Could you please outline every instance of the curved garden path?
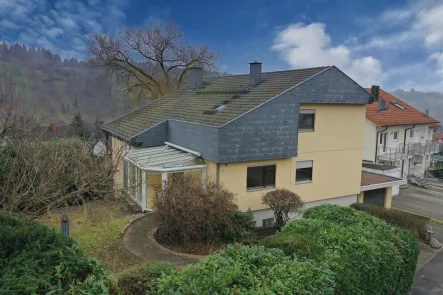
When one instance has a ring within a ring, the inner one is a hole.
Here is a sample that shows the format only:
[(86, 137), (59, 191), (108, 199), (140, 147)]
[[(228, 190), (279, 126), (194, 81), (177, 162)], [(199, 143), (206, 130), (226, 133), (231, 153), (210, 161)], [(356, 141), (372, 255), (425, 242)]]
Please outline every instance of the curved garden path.
[(123, 242), (127, 249), (135, 255), (146, 261), (151, 261), (166, 262), (178, 266), (185, 266), (188, 264), (198, 262), (198, 257), (193, 255), (179, 254), (162, 247), (154, 240), (153, 233), (157, 226), (155, 222), (155, 213), (149, 213), (132, 223), (125, 231), (123, 237)]

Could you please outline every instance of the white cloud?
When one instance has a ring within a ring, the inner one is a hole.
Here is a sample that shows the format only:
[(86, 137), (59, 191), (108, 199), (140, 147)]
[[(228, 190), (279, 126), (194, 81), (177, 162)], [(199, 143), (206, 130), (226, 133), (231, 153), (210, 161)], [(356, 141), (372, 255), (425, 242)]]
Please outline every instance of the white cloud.
[(415, 22), (412, 28), (413, 30), (417, 30), (424, 33), (424, 39), (426, 46), (431, 47), (437, 46), (441, 46), (443, 42), (443, 3), (436, 6), (421, 10), (418, 14)]
[(92, 33), (101, 33), (106, 32), (113, 33), (116, 29), (122, 25), (125, 18), (122, 8), (128, 0), (92, 0), (85, 2), (74, 0), (58, 0), (52, 4), (47, 0), (0, 0), (0, 26), (8, 29), (3, 33), (7, 41), (12, 42), (21, 42), (25, 44), (30, 45), (45, 47), (53, 51), (62, 53), (62, 57), (74, 57), (84, 58), (86, 54), (86, 35)]
[(290, 66), (298, 68), (331, 65), (335, 65), (363, 86), (370, 85), (374, 83), (379, 83), (386, 77), (383, 73), (380, 61), (372, 56), (355, 57), (351, 49), (344, 45), (333, 45), (331, 37), (325, 32), (326, 26), (322, 23), (314, 23), (307, 25), (301, 23), (297, 23), (288, 26), (278, 33), (272, 48), (280, 53), (282, 59), (286, 61)]

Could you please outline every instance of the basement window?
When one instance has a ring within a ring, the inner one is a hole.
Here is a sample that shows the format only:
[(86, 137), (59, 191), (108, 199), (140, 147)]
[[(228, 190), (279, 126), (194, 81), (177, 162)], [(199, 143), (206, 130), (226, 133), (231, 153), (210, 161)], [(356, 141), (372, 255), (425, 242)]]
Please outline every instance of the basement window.
[(275, 187), (275, 183), (276, 165), (270, 165), (266, 166), (255, 166), (247, 168), (247, 190), (253, 190), (258, 189), (271, 188)]
[(402, 105), (395, 101), (391, 101), (390, 103), (398, 108), (402, 110), (406, 110), (406, 107), (402, 106)]
[(270, 227), (274, 225), (274, 218), (266, 218), (268, 219), (263, 219), (262, 222), (262, 226), (265, 227)]
[(313, 161), (299, 161), (297, 162), (296, 163), (296, 183), (305, 183), (312, 182), (313, 170)]

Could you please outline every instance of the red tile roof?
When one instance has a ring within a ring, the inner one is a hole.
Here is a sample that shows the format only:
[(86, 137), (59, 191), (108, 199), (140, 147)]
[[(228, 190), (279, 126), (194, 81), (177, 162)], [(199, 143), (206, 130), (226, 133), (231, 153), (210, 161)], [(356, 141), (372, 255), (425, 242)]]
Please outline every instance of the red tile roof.
[(433, 137), (434, 140), (443, 140), (443, 132), (439, 131), (440, 132), (434, 132)]
[[(380, 90), (380, 98), (382, 98), (386, 101), (386, 105), (390, 108), (386, 111), (379, 112), (378, 107), (378, 102), (376, 101), (371, 104), (366, 105), (366, 117), (380, 127), (399, 125), (422, 124), (436, 124), (440, 122), (432, 117), (427, 116), (422, 112), (409, 105), (408, 104), (387, 92), (381, 89)], [(396, 102), (406, 108), (406, 110), (403, 110), (390, 103), (392, 102)], [(370, 93), (372, 89), (365, 89)]]
[(361, 186), (365, 186), (370, 185), (379, 184), (391, 182), (400, 180), (396, 178), (384, 175), (377, 174), (365, 171), (362, 171), (361, 178)]
[(439, 123), (435, 123), (430, 125), (429, 124), (429, 128), (436, 128), (441, 127), (441, 124)]

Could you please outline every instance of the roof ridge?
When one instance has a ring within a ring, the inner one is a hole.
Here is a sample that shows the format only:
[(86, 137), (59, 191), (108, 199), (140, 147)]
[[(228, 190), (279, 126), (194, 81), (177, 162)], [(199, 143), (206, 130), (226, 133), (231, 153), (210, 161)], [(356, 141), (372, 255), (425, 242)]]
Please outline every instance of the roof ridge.
[[(333, 66), (319, 66), (317, 67), (313, 67), (296, 69), (280, 70), (274, 71), (262, 72), (262, 74), (277, 73), (289, 72), (296, 71), (310, 70), (319, 69), (325, 69)], [(248, 73), (244, 73), (246, 74), (236, 74), (221, 76), (213, 77), (209, 77), (206, 79), (216, 79), (220, 78), (233, 77), (244, 76), (251, 75)]]

